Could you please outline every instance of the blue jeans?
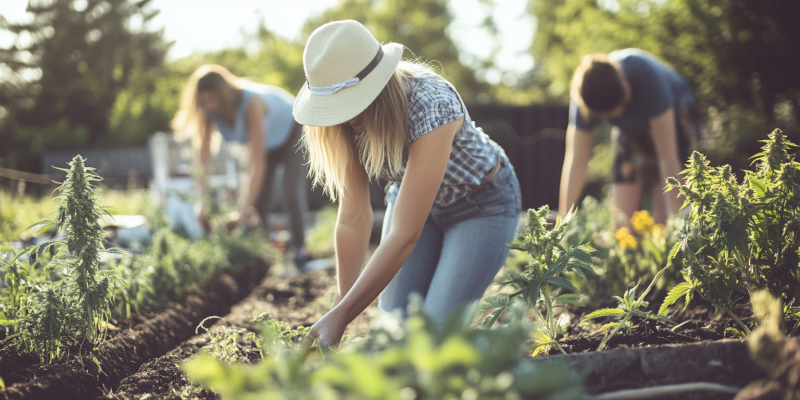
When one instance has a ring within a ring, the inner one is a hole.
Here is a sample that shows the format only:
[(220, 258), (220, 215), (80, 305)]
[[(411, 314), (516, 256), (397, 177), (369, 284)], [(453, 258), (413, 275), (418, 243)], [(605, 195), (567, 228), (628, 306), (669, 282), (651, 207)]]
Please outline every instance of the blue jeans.
[[(521, 207), (521, 198), (519, 185), (515, 172), (504, 156), (501, 160), (503, 164), (494, 177), (477, 192), (467, 196), (446, 207), (434, 206), (426, 221), (419, 241), (411, 254), (397, 274), (379, 296), (379, 308), (384, 311), (402, 310), (405, 315), (410, 293), (417, 293), (423, 297), (426, 311), (436, 321), (441, 322), (456, 306), (480, 299), (506, 259), (509, 250), (507, 244), (512, 242), (516, 235)], [(399, 187), (394, 183), (387, 191), (387, 208), (384, 221), (382, 238), (388, 234)]]

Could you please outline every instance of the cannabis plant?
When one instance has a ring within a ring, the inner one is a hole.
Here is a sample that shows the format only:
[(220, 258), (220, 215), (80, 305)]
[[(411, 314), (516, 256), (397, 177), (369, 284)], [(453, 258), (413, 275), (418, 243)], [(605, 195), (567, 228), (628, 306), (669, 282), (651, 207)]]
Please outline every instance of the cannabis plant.
[(749, 335), (750, 329), (732, 312), (738, 302), (749, 299), (751, 293), (760, 289), (766, 289), (783, 303), (782, 330), (793, 335), (800, 327), (800, 217), (800, 166), (788, 152), (795, 145), (778, 129), (770, 134), (762, 153), (754, 156), (755, 171), (747, 171), (742, 184), (738, 183), (729, 166), (712, 168), (702, 154), (694, 152), (683, 174), (683, 184), (674, 178), (668, 179), (668, 189), (677, 188), (692, 208), (686, 224), (669, 256), (682, 264), (685, 281), (671, 289), (659, 312), (665, 315), (669, 306), (685, 296), (687, 305), (695, 293), (713, 304), (719, 312), (726, 312), (737, 322), (743, 335)]
[[(587, 273), (594, 276), (592, 254), (594, 249), (587, 245), (572, 246), (567, 249), (561, 245), (562, 238), (575, 215), (574, 210), (570, 210), (564, 219), (557, 220), (552, 230), (547, 230), (549, 210), (547, 205), (535, 210), (528, 210), (527, 225), (520, 241), (509, 246), (513, 249), (528, 252), (530, 262), (521, 273), (510, 273), (497, 285), (513, 289), (513, 293), (503, 293), (485, 298), (481, 307), (482, 311), (492, 310), (482, 323), (484, 327), (492, 327), (517, 297), (537, 314), (544, 328), (543, 332), (547, 337), (545, 345), (553, 345), (563, 353), (564, 351), (557, 342), (558, 335), (563, 329), (564, 322), (554, 317), (554, 308), (569, 304), (584, 306), (579, 301), (579, 293), (558, 294), (562, 290), (575, 291), (573, 284), (565, 278), (564, 273), (570, 271), (585, 278)], [(544, 314), (540, 308), (540, 302), (544, 309)]]
[(511, 399), (527, 398), (577, 400), (583, 395), (582, 378), (558, 364), (541, 369), (524, 356), (525, 341), (530, 337), (530, 327), (522, 321), (523, 309), (514, 309), (509, 312), (518, 315), (514, 322), (496, 329), (474, 329), (471, 324), (475, 309), (458, 309), (442, 323), (435, 323), (422, 313), (422, 306), (418, 303), (405, 321), (391, 314), (384, 314), (373, 320), (370, 337), (375, 339), (350, 348), (328, 353), (323, 357), (304, 359), (302, 349), (273, 344), (264, 360), (252, 366), (228, 364), (213, 359), (205, 352), (181, 366), (192, 381), (207, 385), (224, 398), (331, 399)]
[(64, 270), (63, 280), (55, 282), (45, 282), (29, 303), (25, 306), (27, 317), (16, 324), (21, 326), (20, 344), (24, 344), (29, 351), (37, 352), (42, 358), (51, 360), (58, 355), (58, 348), (72, 343), (77, 336), (94, 345), (103, 339), (113, 297), (112, 282), (115, 278), (112, 271), (99, 271), (100, 253), (122, 253), (117, 249), (105, 249), (103, 245), (105, 234), (100, 224), (101, 213), (111, 214), (103, 207), (98, 205), (92, 182), (101, 181), (100, 177), (90, 168), (85, 167), (83, 157), (77, 156), (69, 163), (70, 169), (59, 169), (68, 173), (66, 179), (59, 187), (58, 208), (51, 215), (55, 213), (55, 218), (38, 221), (25, 230), (37, 226), (52, 226), (63, 232), (63, 238), (51, 240), (22, 250), (8, 264), (13, 264), (22, 256), (29, 253), (37, 255), (40, 251), (51, 251), (54, 255), (50, 261), (50, 268)]
[(584, 320), (609, 317), (614, 317), (619, 321), (609, 323), (602, 326), (601, 329), (612, 329), (610, 333), (605, 336), (598, 347), (596, 351), (602, 351), (611, 338), (617, 334), (622, 327), (626, 328), (630, 334), (632, 323), (632, 317), (655, 320), (661, 322), (674, 324), (675, 323), (664, 315), (656, 314), (643, 310), (650, 304), (644, 299), (664, 273), (665, 268), (658, 272), (645, 291), (636, 299), (636, 292), (641, 281), (625, 292), (624, 296), (613, 296), (619, 303), (618, 308), (606, 308), (597, 310), (585, 316)]

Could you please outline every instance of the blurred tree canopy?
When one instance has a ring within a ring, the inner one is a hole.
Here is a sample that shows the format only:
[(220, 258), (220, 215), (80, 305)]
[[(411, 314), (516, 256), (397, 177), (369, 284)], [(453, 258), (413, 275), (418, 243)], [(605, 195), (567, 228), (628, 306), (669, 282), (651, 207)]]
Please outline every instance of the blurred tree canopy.
[(478, 82), (474, 70), (460, 62), (458, 49), (447, 33), (447, 29), (454, 18), (448, 8), (448, 0), (343, 0), (337, 5), (327, 10), (317, 17), (308, 20), (303, 30), (306, 39), (314, 29), (325, 23), (336, 20), (349, 19), (357, 20), (366, 26), (379, 42), (385, 43), (392, 42), (400, 43), (407, 47), (405, 58), (412, 59), (417, 58), (428, 63), (455, 86), (466, 103), (472, 103), (480, 94), (489, 93), (489, 84)]
[(89, 145), (124, 144), (127, 139), (109, 136), (109, 115), (122, 89), (132, 94), (130, 111), (149, 117), (149, 110), (155, 107), (147, 101), (135, 103), (135, 97), (152, 91), (153, 78), (159, 74), (169, 45), (162, 38), (162, 33), (146, 31), (147, 22), (158, 13), (148, 8), (149, 0), (88, 0), (81, 2), (70, 0), (54, 0), (47, 2), (30, 2), (26, 10), (34, 16), (31, 22), (10, 23), (0, 16), (0, 27), (16, 34), (16, 42), (10, 48), (0, 49), (0, 64), (9, 74), (0, 84), (0, 135), (3, 139), (0, 155), (4, 160), (4, 166), (32, 171), (38, 170), (37, 156), (47, 150)]
[(670, 64), (690, 82), (701, 109), (708, 112), (709, 126), (722, 145), (710, 150), (717, 162), (731, 163), (739, 169), (750, 165), (738, 154), (753, 154), (760, 145), (755, 139), (761, 139), (776, 126), (786, 130), (795, 142), (800, 138), (797, 126), (800, 110), (800, 63), (797, 51), (800, 40), (800, 25), (796, 21), (800, 13), (800, 1), (764, 0), (529, 0), (529, 9), (537, 19), (537, 27), (533, 37), (532, 53), (540, 69), (540, 80), (550, 96), (564, 102), (568, 100), (571, 75), (583, 55), (596, 52), (607, 52), (629, 47), (637, 47), (648, 51)]
[[(583, 54), (636, 47), (648, 50), (674, 67), (690, 81), (702, 109), (708, 113), (708, 125), (722, 144), (710, 152), (714, 162), (728, 162), (740, 169), (748, 164), (737, 155), (752, 154), (762, 136), (776, 126), (786, 130), (793, 141), (800, 141), (798, 123), (800, 94), (800, 58), (795, 55), (800, 38), (800, 25), (793, 20), (800, 12), (800, 1), (770, 0), (529, 0), (528, 9), (537, 21), (533, 39), (534, 68), (510, 87), (502, 83), (490, 85), (476, 77), (476, 69), (491, 68), (491, 58), (466, 66), (447, 30), (454, 19), (449, 9), (456, 0), (344, 0), (307, 21), (298, 40), (288, 39), (274, 34), (263, 24), (238, 47), (200, 54), (169, 62), (164, 58), (171, 44), (164, 41), (162, 32), (149, 30), (147, 24), (156, 14), (147, 0), (48, 0), (27, 6), (34, 17), (30, 23), (11, 24), (0, 17), (0, 28), (17, 34), (16, 45), (0, 51), (0, 68), (5, 73), (0, 85), (0, 157), (5, 167), (38, 171), (38, 155), (47, 150), (94, 146), (142, 144), (151, 133), (168, 129), (189, 75), (199, 66), (208, 63), (222, 64), (236, 74), (296, 93), (305, 82), (301, 59), (306, 39), (315, 28), (331, 20), (354, 19), (363, 23), (382, 42), (399, 42), (411, 50), (405, 57), (425, 60), (454, 84), (467, 103), (494, 101), (502, 104), (567, 103), (571, 74)], [(487, 18), (483, 24), (492, 33), (502, 22)], [(480, 0), (488, 8), (493, 0)]]

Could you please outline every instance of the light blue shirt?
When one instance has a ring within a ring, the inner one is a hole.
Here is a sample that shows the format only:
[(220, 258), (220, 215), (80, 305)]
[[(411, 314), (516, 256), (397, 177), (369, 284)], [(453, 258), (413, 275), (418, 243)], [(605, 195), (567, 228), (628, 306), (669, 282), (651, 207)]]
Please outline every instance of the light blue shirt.
[(253, 96), (257, 96), (265, 103), (267, 110), (263, 123), (265, 139), (265, 149), (270, 150), (283, 146), (291, 135), (296, 123), (292, 115), (292, 106), (294, 102), (294, 96), (281, 88), (249, 82), (242, 84), (242, 94), (241, 101), (236, 111), (233, 126), (215, 114), (209, 116), (221, 134), (224, 140), (244, 142), (248, 141), (248, 129), (245, 117), (245, 110), (249, 101)]

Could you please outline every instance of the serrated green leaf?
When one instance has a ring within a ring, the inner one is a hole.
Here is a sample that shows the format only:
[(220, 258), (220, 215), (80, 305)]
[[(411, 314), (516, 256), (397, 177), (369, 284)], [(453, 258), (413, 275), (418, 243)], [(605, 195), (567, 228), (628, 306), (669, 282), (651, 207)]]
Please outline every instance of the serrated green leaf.
[(484, 312), (490, 309), (500, 307), (508, 307), (510, 304), (510, 296), (507, 294), (499, 294), (490, 296), (483, 299), (480, 306), (480, 312)]
[(502, 314), (508, 307), (502, 307), (493, 311), (486, 317), (482, 323), (482, 326), (487, 329), (492, 327), (495, 324)]
[(115, 247), (113, 248), (109, 248), (105, 250), (104, 251), (104, 252), (114, 254), (118, 254), (122, 255), (126, 254), (125, 250), (121, 248)]
[(548, 279), (547, 278), (546, 282), (558, 287), (570, 290), (576, 290), (576, 289), (569, 281), (562, 277), (552, 277)]
[(540, 330), (534, 330), (531, 335), (531, 336), (535, 343), (540, 344), (547, 344), (552, 342), (552, 339), (545, 333)]
[(537, 284), (529, 288), (528, 291), (527, 295), (525, 297), (530, 305), (535, 305), (539, 299), (541, 291), (541, 287)]
[[(689, 293), (694, 289), (693, 285), (688, 282), (682, 282), (677, 285), (670, 290), (664, 300), (660, 308), (658, 313), (661, 315), (666, 315), (669, 306), (677, 302), (680, 298), (685, 296)], [(689, 299), (687, 297), (687, 305)]]
[(626, 314), (624, 310), (612, 308), (606, 308), (604, 309), (600, 309), (593, 312), (583, 317), (582, 320), (592, 319), (602, 317), (616, 317), (621, 318)]
[(614, 328), (620, 325), (620, 323), (618, 322), (611, 322), (601, 326), (598, 330), (609, 330)]
[(46, 226), (53, 225), (57, 222), (56, 221), (51, 219), (42, 219), (30, 225), (22, 230), (22, 232), (26, 231), (36, 226), (42, 225)]
[(554, 302), (560, 302), (575, 305), (580, 307), (584, 307), (586, 305), (579, 301), (580, 296), (585, 296), (585, 294), (571, 293), (567, 293), (557, 296)]
[(750, 175), (748, 180), (750, 185), (756, 192), (758, 196), (763, 197), (765, 196), (766, 192), (766, 187), (763, 183), (755, 177), (751, 175)]
[(569, 257), (566, 253), (556, 260), (553, 264), (549, 266), (547, 271), (544, 276), (544, 279), (547, 280), (550, 278), (554, 277), (565, 269), (569, 261)]
[(685, 245), (685, 239), (675, 243), (669, 253), (667, 262), (667, 266), (670, 266), (677, 255), (681, 248), (681, 247)]

